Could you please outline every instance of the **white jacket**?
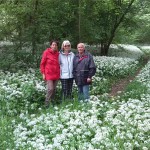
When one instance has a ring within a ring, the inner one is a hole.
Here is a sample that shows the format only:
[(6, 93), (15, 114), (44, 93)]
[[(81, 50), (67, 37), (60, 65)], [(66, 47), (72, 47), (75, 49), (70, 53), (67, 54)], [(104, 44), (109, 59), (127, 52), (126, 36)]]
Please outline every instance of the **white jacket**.
[(60, 79), (66, 79), (73, 78), (73, 73), (72, 75), (73, 69), (73, 62), (74, 56), (75, 56), (73, 52), (68, 53), (68, 54), (67, 56), (64, 52), (60, 52), (59, 56), (60, 68)]

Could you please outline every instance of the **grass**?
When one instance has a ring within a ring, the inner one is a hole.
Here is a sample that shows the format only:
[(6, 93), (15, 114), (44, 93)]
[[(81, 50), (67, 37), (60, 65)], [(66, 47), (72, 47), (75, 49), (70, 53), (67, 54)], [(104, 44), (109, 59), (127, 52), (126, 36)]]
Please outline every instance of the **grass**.
[(7, 149), (9, 146), (10, 150), (11, 148), (13, 149), (15, 147), (13, 141), (13, 136), (14, 138), (13, 132), (12, 119), (13, 121), (14, 117), (6, 116), (8, 115), (2, 115), (1, 113), (0, 117), (1, 115), (0, 120), (0, 136), (1, 134), (0, 139), (1, 143), (0, 141), (0, 147), (3, 149)]
[(148, 93), (147, 92), (147, 87), (136, 81), (131, 82), (133, 83), (128, 84), (123, 93), (121, 96), (121, 99), (125, 99), (127, 102), (129, 98), (137, 99), (141, 99), (141, 95), (144, 94)]

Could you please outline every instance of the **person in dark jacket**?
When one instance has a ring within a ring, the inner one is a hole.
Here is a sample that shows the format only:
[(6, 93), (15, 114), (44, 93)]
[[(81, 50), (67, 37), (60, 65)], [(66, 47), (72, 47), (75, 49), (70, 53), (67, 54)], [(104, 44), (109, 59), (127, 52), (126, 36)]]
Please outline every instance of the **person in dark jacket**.
[(85, 50), (85, 44), (83, 43), (79, 43), (77, 46), (78, 52), (75, 56), (73, 62), (73, 73), (75, 80), (76, 83), (78, 87), (78, 99), (81, 100), (89, 100), (90, 96), (89, 98), (89, 86), (92, 82), (92, 76), (94, 76), (96, 72), (96, 67), (94, 62), (93, 57), (90, 53)]
[(40, 70), (42, 74), (43, 78), (46, 82), (47, 91), (46, 96), (45, 103), (45, 107), (48, 107), (50, 102), (54, 97), (56, 86), (58, 81), (60, 77), (60, 71), (59, 58), (58, 45), (58, 41), (57, 41), (54, 40), (50, 42), (50, 48), (47, 48), (43, 53), (40, 65)]

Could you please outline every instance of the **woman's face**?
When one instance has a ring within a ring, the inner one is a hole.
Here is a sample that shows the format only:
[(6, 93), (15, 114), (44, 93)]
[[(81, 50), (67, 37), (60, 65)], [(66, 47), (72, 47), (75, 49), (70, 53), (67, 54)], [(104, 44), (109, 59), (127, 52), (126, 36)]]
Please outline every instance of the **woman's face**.
[(58, 49), (57, 43), (53, 42), (50, 46), (52, 50), (57, 51)]
[(69, 44), (67, 44), (63, 46), (65, 52), (69, 52), (71, 47)]

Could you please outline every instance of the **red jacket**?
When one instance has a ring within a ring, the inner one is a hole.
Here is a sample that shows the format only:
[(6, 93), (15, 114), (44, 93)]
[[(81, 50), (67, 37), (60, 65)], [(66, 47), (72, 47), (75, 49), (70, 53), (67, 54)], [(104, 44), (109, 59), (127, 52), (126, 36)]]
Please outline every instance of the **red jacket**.
[(59, 53), (58, 51), (54, 51), (50, 48), (47, 48), (43, 53), (40, 65), (40, 69), (41, 73), (45, 75), (45, 80), (58, 80), (60, 77), (60, 73), (59, 58)]

